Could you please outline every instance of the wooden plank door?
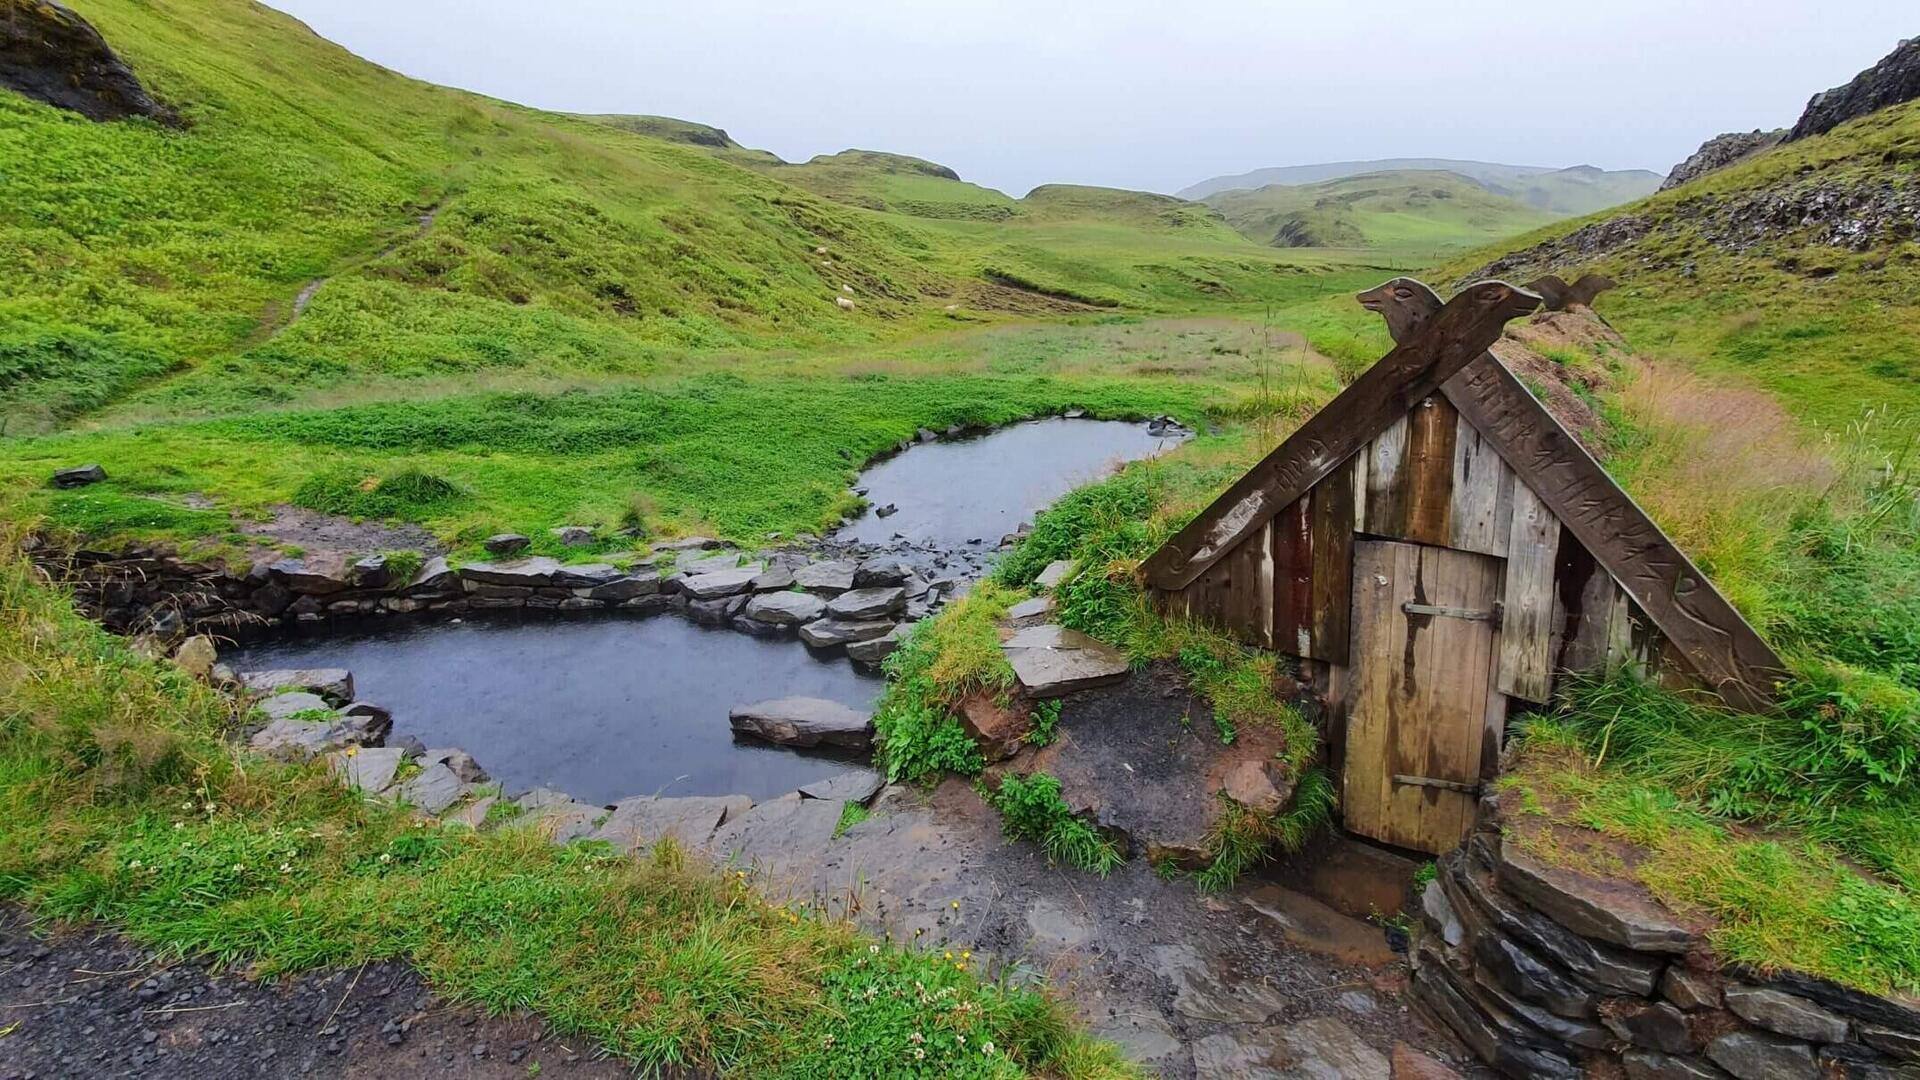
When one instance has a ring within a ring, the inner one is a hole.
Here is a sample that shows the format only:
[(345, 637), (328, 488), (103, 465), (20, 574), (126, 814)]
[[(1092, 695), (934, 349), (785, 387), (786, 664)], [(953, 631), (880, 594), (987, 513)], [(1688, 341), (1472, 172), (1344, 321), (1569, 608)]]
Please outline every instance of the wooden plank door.
[(1357, 541), (1354, 547), (1351, 670), (1352, 676), (1343, 778), (1343, 811), (1349, 831), (1396, 845), (1438, 854), (1456, 846), (1473, 825), (1497, 632), (1496, 600), (1501, 596), (1502, 560), (1484, 555), (1440, 547), (1383, 541)]

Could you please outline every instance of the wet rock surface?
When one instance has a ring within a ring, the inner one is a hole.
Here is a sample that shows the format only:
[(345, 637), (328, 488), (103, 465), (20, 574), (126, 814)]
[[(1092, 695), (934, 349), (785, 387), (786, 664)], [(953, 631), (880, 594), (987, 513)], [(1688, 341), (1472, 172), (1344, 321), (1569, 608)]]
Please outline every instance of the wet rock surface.
[(439, 999), (413, 969), (402, 963), (377, 962), (358, 968), (323, 970), (268, 983), (212, 971), (202, 962), (165, 960), (113, 935), (88, 928), (39, 937), (21, 911), (0, 907), (0, 1004), (6, 1004), (7, 1035), (0, 1043), (0, 1078), (121, 1077), (154, 1080), (258, 1080), (320, 1076), (360, 1078), (431, 1077), (452, 1080), (525, 1080), (530, 1074), (612, 1080), (631, 1074), (617, 1062), (596, 1059), (586, 1041), (549, 1032), (538, 1018), (521, 1012), (496, 1017)]
[(736, 734), (750, 736), (787, 746), (810, 747), (824, 745), (860, 750), (869, 748), (872, 741), (873, 724), (871, 715), (825, 699), (792, 696), (733, 707), (729, 715), (729, 723)]
[(1041, 624), (1014, 630), (1002, 640), (1002, 648), (1024, 691), (1035, 698), (1055, 697), (1120, 681), (1130, 669), (1125, 656), (1117, 650), (1082, 633), (1051, 624)]
[(1787, 136), (1787, 142), (1827, 132), (1843, 123), (1920, 97), (1920, 36), (1900, 41), (1891, 53), (1844, 85), (1816, 94)]

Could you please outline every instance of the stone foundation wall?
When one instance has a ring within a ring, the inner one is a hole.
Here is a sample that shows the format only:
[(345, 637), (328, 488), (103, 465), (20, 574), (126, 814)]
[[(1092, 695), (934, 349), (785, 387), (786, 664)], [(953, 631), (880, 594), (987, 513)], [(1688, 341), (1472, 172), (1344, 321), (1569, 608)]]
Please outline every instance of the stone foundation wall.
[(1439, 875), (1422, 896), (1422, 930), (1415, 948), (1412, 994), (1425, 1009), (1500, 1073), (1517, 1078), (1600, 1076), (1658, 1080), (1920, 1077), (1920, 1004), (1875, 997), (1811, 977), (1724, 968), (1712, 958), (1699, 934), (1653, 902), (1640, 888), (1540, 865), (1488, 827), (1439, 861)]

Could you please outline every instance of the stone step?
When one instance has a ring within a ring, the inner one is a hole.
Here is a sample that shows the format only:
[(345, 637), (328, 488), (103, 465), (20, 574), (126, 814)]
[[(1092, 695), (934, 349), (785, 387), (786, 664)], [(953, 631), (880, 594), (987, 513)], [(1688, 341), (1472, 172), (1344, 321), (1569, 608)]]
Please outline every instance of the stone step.
[(1008, 632), (1002, 643), (1003, 652), (1027, 694), (1035, 698), (1055, 697), (1081, 690), (1115, 683), (1125, 678), (1130, 668), (1126, 657), (1116, 649), (1084, 634), (1055, 624), (1041, 624)]

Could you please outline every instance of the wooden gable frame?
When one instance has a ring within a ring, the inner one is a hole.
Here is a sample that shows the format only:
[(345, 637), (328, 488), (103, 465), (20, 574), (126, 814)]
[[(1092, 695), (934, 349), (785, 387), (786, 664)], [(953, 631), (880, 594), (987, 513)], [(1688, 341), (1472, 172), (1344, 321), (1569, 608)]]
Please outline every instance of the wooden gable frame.
[[(1532, 310), (1539, 297), (1500, 282), (1476, 283), (1444, 305), (1424, 283), (1402, 277), (1361, 295), (1361, 303), (1385, 316), (1397, 346), (1238, 481), (1144, 563), (1142, 577), (1163, 603), (1174, 610), (1239, 629), (1257, 645), (1338, 665), (1348, 664), (1352, 543), (1355, 533), (1377, 534), (1506, 558), (1507, 586), (1498, 674), (1500, 692), (1545, 701), (1554, 669), (1590, 669), (1626, 656), (1676, 667), (1739, 708), (1760, 709), (1770, 705), (1783, 665), (1769, 646), (1578, 442), (1489, 350), (1507, 320)], [(1456, 502), (1409, 498), (1405, 492), (1460, 492)]]

